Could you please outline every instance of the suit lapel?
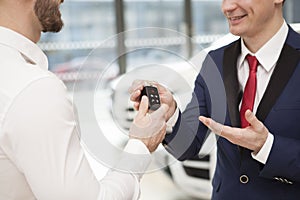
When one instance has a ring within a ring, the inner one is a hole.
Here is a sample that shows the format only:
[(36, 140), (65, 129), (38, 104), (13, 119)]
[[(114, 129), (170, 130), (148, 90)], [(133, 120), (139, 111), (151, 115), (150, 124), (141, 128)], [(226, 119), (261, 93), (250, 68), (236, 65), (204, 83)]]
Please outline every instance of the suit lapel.
[[(298, 43), (300, 40), (299, 35), (290, 29), (286, 44), (284, 46), (281, 53), (276, 66), (272, 75), (263, 97), (258, 107), (256, 115), (260, 121), (264, 121), (270, 111), (274, 105), (277, 99), (280, 95), (293, 73), (298, 63), (300, 58), (300, 53), (296, 50), (300, 48)], [(240, 127), (239, 104), (242, 97), (242, 91), (240, 88), (237, 76), (237, 59), (240, 53), (241, 49), (241, 45), (240, 40), (238, 40), (224, 50), (223, 65), (223, 76), (227, 99), (228, 110), (232, 127)]]
[(238, 56), (240, 53), (241, 49), (240, 40), (238, 40), (224, 50), (223, 67), (223, 77), (224, 83), (227, 99), (228, 110), (232, 126), (235, 127), (241, 126), (240, 125), (239, 109), (238, 107), (242, 94), (240, 88), (237, 76), (237, 60)]
[(285, 44), (283, 48), (280, 56), (276, 66), (270, 79), (270, 80), (263, 97), (258, 107), (256, 115), (257, 117), (260, 121), (264, 121), (271, 109), (274, 105), (277, 99), (280, 95), (293, 73), (299, 61), (300, 55), (300, 53), (296, 50), (287, 44)]

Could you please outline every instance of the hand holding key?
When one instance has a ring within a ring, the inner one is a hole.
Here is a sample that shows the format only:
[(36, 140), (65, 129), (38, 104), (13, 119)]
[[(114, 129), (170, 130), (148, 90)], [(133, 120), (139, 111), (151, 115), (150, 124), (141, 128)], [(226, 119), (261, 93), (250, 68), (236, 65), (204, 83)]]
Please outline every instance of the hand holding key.
[(150, 114), (148, 112), (148, 99), (146, 96), (142, 96), (141, 102), (140, 104), (140, 108), (131, 126), (129, 131), (130, 135), (131, 138), (135, 138), (140, 140), (146, 145), (150, 152), (153, 152), (158, 146), (161, 143), (165, 136), (166, 132), (166, 125), (165, 120), (166, 114), (165, 114), (168, 109), (168, 107), (166, 104), (162, 104), (159, 109), (158, 109)]
[(142, 96), (147, 96), (149, 101), (148, 104), (149, 102), (149, 110), (157, 110), (160, 106), (160, 99), (158, 91), (156, 87), (152, 86), (144, 86), (144, 87), (141, 93), (140, 97), (142, 100)]
[(129, 91), (130, 95), (130, 100), (134, 102), (134, 106), (136, 110), (139, 110), (140, 105), (140, 101), (142, 93), (143, 88), (150, 85), (156, 87), (160, 98), (160, 103), (162, 104), (166, 104), (168, 105), (168, 109), (166, 114), (166, 120), (168, 120), (174, 113), (176, 109), (176, 102), (173, 97), (173, 96), (170, 91), (160, 84), (156, 82), (152, 81), (140, 80), (135, 80), (130, 87), (128, 91)]

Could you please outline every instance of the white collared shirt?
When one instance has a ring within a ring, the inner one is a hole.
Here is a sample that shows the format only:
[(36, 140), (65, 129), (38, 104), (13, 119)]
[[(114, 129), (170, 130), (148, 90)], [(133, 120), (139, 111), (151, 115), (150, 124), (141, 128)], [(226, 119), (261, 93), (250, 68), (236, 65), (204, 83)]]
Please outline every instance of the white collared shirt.
[[(139, 193), (139, 175), (110, 170), (104, 178), (99, 182), (96, 178), (90, 167), (80, 143), (76, 117), (73, 111), (73, 105), (67, 96), (67, 92), (65, 86), (57, 77), (47, 70), (48, 64), (47, 58), (37, 45), (21, 35), (4, 27), (0, 27), (0, 155), (0, 199), (11, 200), (64, 200), (129, 199), (127, 200), (138, 199)], [(131, 138), (125, 148), (126, 152), (146, 155), (143, 164), (138, 163), (140, 173), (145, 171), (150, 161), (150, 155), (148, 150), (142, 142)], [(123, 157), (123, 163), (127, 157)], [(107, 154), (110, 152), (102, 152)]]
[[(274, 69), (283, 47), (288, 34), (288, 27), (285, 21), (277, 33), (262, 47), (254, 54), (248, 50), (243, 41), (243, 39), (241, 43), (241, 55), (238, 57), (237, 64), (238, 79), (241, 87), (244, 90), (249, 74), (249, 66), (247, 61), (245, 58), (248, 54), (252, 55), (256, 57), (259, 63), (257, 70), (257, 87), (254, 104), (253, 112), (256, 113), (259, 104), (264, 94)], [(270, 132), (267, 138), (267, 140), (262, 148), (256, 155), (252, 154), (252, 157), (262, 163), (265, 164), (267, 160), (271, 150), (274, 141), (274, 137)], [(240, 105), (241, 108), (241, 102)]]

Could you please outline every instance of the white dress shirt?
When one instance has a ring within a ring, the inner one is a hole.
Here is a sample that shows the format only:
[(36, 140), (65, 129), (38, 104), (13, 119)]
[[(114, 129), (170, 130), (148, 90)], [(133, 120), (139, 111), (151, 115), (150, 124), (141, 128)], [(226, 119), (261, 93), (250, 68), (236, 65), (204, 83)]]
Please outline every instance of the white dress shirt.
[[(238, 79), (241, 87), (244, 90), (249, 74), (249, 67), (248, 63), (246, 59), (247, 54), (249, 54), (256, 57), (259, 63), (256, 74), (257, 78), (257, 86), (254, 104), (253, 112), (256, 113), (259, 104), (264, 94), (274, 69), (283, 47), (288, 34), (288, 27), (285, 21), (278, 32), (265, 44), (254, 54), (248, 50), (243, 41), (243, 39), (241, 43), (241, 53), (237, 61), (237, 65)], [(264, 145), (259, 152), (255, 156), (252, 152), (252, 157), (258, 161), (264, 164), (266, 163), (272, 147), (274, 139), (274, 137), (270, 132)], [(241, 108), (241, 102), (240, 105)]]
[[(138, 199), (139, 193), (139, 175), (111, 170), (107, 174), (102, 180), (98, 181), (95, 177), (80, 145), (76, 116), (74, 115), (72, 102), (68, 98), (65, 86), (56, 76), (47, 70), (48, 66), (47, 58), (37, 45), (21, 35), (4, 27), (0, 27), (0, 156), (0, 200), (7, 200), (104, 200), (124, 200)], [(147, 167), (150, 161), (150, 154), (145, 145), (140, 140), (130, 139), (125, 149), (128, 153), (145, 154), (144, 164), (138, 163), (139, 171), (143, 172)], [(126, 160), (125, 156), (121, 160)]]

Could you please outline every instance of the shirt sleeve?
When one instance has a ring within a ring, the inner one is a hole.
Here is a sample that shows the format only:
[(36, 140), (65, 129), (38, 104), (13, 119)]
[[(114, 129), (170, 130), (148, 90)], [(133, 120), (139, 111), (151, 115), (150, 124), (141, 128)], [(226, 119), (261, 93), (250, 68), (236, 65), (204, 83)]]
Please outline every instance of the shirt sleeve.
[[(66, 88), (56, 77), (47, 77), (35, 81), (22, 91), (14, 101), (9, 110), (4, 124), (6, 132), (3, 135), (5, 143), (2, 147), (4, 151), (21, 172), (23, 173), (35, 197), (40, 200), (82, 200), (123, 199), (127, 200), (137, 199), (139, 194), (139, 179), (137, 175), (129, 171), (124, 171), (110, 170), (104, 178), (99, 182), (92, 171), (86, 158), (83, 150), (80, 145), (79, 130), (73, 110), (73, 105), (67, 96)], [(145, 150), (141, 143), (134, 143), (130, 141), (125, 148), (138, 153), (140, 151), (145, 155)], [(145, 168), (148, 164), (149, 158), (145, 156), (140, 171), (144, 172)], [(146, 155), (150, 154), (146, 150)]]
[(256, 160), (263, 164), (266, 164), (268, 158), (271, 151), (273, 145), (274, 137), (270, 132), (267, 137), (267, 139), (265, 143), (261, 149), (257, 154), (251, 153), (252, 157)]

